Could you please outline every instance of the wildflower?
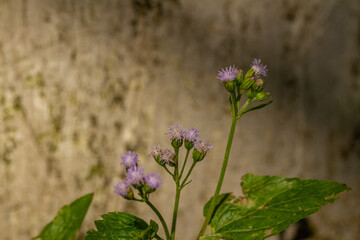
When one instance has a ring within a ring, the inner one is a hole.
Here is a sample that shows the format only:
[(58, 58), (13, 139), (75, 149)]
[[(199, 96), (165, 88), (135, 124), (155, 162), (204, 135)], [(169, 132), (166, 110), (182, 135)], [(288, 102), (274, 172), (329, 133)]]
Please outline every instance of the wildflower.
[(202, 140), (200, 139), (196, 141), (195, 144), (194, 148), (201, 153), (205, 155), (214, 147), (206, 140)]
[(251, 68), (253, 69), (254, 73), (252, 77), (252, 79), (257, 79), (263, 76), (267, 77), (267, 70), (268, 72), (266, 65), (261, 64), (261, 60), (259, 59), (254, 59), (252, 63)]
[(128, 194), (130, 191), (130, 187), (127, 181), (125, 180), (119, 180), (115, 186), (114, 187), (114, 191), (113, 193), (121, 196), (125, 198)]
[(145, 181), (146, 185), (152, 190), (155, 190), (160, 187), (162, 183), (162, 179), (159, 175), (158, 173), (148, 173), (145, 177)]
[(145, 178), (143, 171), (144, 173), (144, 168), (142, 167), (134, 166), (130, 168), (129, 169), (126, 178), (129, 184), (134, 185), (140, 186), (141, 185), (144, 183), (144, 176)]
[(204, 159), (205, 155), (213, 148), (213, 146), (209, 144), (207, 140), (202, 140), (200, 139), (195, 142), (195, 144), (193, 154), (193, 160), (196, 162), (198, 162)]
[(199, 135), (199, 130), (198, 130), (194, 128), (191, 128), (187, 131), (185, 131), (184, 140), (188, 140), (187, 141), (195, 143), (197, 139), (197, 138)]
[(197, 138), (199, 135), (199, 130), (198, 130), (194, 128), (190, 128), (189, 130), (185, 132), (184, 141), (185, 139), (185, 144), (184, 144), (186, 149), (189, 150), (192, 148), (193, 148), (195, 141), (196, 143)]
[(150, 156), (154, 158), (155, 159), (156, 159), (162, 154), (162, 150), (160, 146), (161, 145), (156, 145), (158, 146), (154, 146), (153, 145), (152, 150), (149, 155)]
[(174, 126), (170, 126), (168, 131), (164, 134), (166, 134), (170, 135), (170, 138), (172, 146), (176, 149), (180, 148), (183, 142), (184, 136), (186, 132), (185, 131), (182, 127), (177, 124)]
[(120, 164), (124, 166), (125, 170), (126, 170), (136, 165), (138, 161), (138, 156), (135, 152), (127, 151), (126, 153), (121, 155), (122, 162)]
[(234, 64), (234, 66), (226, 67), (227, 68), (220, 70), (222, 71), (218, 71), (218, 74), (217, 79), (219, 79), (221, 83), (228, 82), (228, 81), (232, 81), (237, 78), (238, 74), (237, 73), (237, 69)]
[(174, 160), (175, 156), (174, 152), (168, 149), (163, 149), (161, 152), (160, 158), (162, 163), (165, 164), (172, 166), (174, 164)]
[(171, 126), (169, 127), (167, 132), (164, 134), (166, 134), (170, 135), (170, 139), (171, 141), (178, 140), (179, 140), (179, 141), (184, 139), (184, 136), (186, 132), (185, 131), (180, 125), (176, 124), (175, 126)]

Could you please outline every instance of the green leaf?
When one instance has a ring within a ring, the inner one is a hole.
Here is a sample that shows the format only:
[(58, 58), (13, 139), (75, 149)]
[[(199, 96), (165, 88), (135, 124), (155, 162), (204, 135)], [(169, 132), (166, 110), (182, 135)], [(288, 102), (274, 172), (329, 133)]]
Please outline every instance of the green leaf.
[(257, 176), (250, 174), (246, 174), (242, 179), (241, 184), (245, 197), (241, 197), (227, 196), (218, 208), (214, 215), (210, 224), (212, 234), (201, 237), (202, 240), (211, 239), (212, 235), (214, 239), (239, 240), (258, 240), (266, 238), (279, 233), (292, 224), (319, 210), (321, 206), (331, 203), (338, 199), (339, 195), (350, 190), (346, 185), (331, 181), (323, 181), (310, 179), (306, 180), (301, 180), (297, 178), (286, 178), (278, 176)]
[(102, 215), (103, 220), (94, 221), (98, 231), (92, 229), (87, 232), (86, 240), (146, 240), (150, 240), (156, 237), (159, 239), (156, 234), (158, 230), (158, 224), (152, 220), (151, 220), (149, 225), (143, 220), (133, 215), (127, 213), (119, 212), (110, 212), (110, 213)]
[[(231, 194), (232, 193), (227, 193), (223, 194), (220, 194), (217, 199), (215, 205), (213, 216), (210, 219), (210, 223), (211, 221), (211, 220), (220, 205), (221, 206), (226, 200), (230, 200), (234, 198)], [(203, 214), (205, 218), (206, 217), (208, 212), (209, 207), (210, 209), (211, 202), (213, 198), (211, 198), (205, 205), (203, 210)]]
[(71, 205), (66, 205), (61, 208), (54, 220), (47, 224), (43, 229), (39, 235), (32, 239), (52, 240), (56, 239), (57, 240), (71, 240), (75, 239), (76, 234), (78, 230), (79, 230), (81, 226), (88, 209), (92, 201), (93, 197), (93, 193), (82, 196), (70, 204)]
[(260, 109), (272, 103), (273, 100), (271, 100), (267, 102), (266, 103), (257, 105), (253, 107), (250, 107), (245, 110), (243, 114), (247, 113), (254, 110)]

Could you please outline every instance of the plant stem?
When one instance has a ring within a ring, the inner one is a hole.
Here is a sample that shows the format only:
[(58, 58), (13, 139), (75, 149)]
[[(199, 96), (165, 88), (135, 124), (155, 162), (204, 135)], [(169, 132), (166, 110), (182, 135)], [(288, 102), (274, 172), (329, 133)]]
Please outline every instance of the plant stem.
[(166, 238), (168, 240), (172, 239), (170, 237), (170, 236), (168, 228), (164, 219), (160, 213), (154, 205), (147, 199), (145, 199), (145, 203), (153, 210), (158, 217), (161, 222), (165, 232)]
[(167, 170), (169, 169), (165, 166), (167, 165), (164, 165), (164, 169), (172, 176), (174, 176), (173, 173), (170, 172), (170, 170)]
[[(231, 127), (228, 139), (227, 145), (223, 162), (221, 171), (216, 190), (215, 191), (210, 207), (207, 214), (206, 218), (197, 238), (198, 239), (203, 235), (206, 229), (215, 208), (216, 199), (218, 198), (219, 194), (223, 181), (224, 178), (227, 165), (230, 151), (237, 121), (236, 116), (233, 116), (232, 124)], [(241, 113), (243, 111), (240, 111), (240, 115)], [(236, 104), (235, 102), (234, 105)]]
[(249, 105), (251, 101), (249, 98), (244, 104), (241, 109), (239, 113), (237, 115), (237, 119), (239, 119), (243, 114), (246, 109), (246, 108), (248, 105), (248, 103)]
[(180, 194), (181, 189), (179, 186), (179, 168), (178, 170), (179, 162), (178, 160), (179, 156), (179, 149), (175, 149), (175, 165), (174, 178), (176, 185), (176, 193), (174, 206), (172, 222), (171, 233), (171, 239), (173, 240), (175, 239), (175, 235), (177, 216), (179, 204)]
[(186, 176), (181, 185), (179, 186), (184, 187), (184, 185), (186, 182), (186, 181), (190, 175), (192, 171), (196, 164), (195, 160), (192, 165), (189, 170), (189, 171)]
[(180, 180), (183, 174), (185, 168), (185, 164), (186, 165), (190, 150), (188, 148), (186, 155), (182, 168), (180, 173), (179, 180)]
[(176, 225), (178, 209), (179, 205), (180, 195), (181, 189), (179, 185), (178, 187), (178, 181), (177, 183), (176, 194), (174, 208), (172, 223), (171, 234), (171, 239), (173, 240), (175, 239), (175, 235)]

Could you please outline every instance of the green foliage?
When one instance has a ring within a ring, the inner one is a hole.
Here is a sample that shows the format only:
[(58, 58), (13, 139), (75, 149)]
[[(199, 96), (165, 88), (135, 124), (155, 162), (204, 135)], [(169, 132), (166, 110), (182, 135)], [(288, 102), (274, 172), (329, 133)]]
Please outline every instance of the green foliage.
[(272, 103), (272, 100), (268, 101), (267, 103), (256, 105), (257, 106), (247, 108), (244, 112), (244, 114), (251, 111), (255, 110), (260, 109)]
[(54, 220), (47, 224), (43, 229), (39, 235), (32, 239), (52, 240), (56, 239), (57, 240), (71, 240), (75, 239), (77, 231), (80, 229), (81, 225), (93, 198), (93, 193), (82, 196), (70, 204), (71, 205), (66, 205), (61, 208)]
[[(286, 178), (278, 176), (257, 176), (250, 174), (246, 174), (242, 179), (241, 187), (246, 197), (235, 197), (229, 194), (224, 194), (220, 195), (217, 205), (217, 209), (214, 214), (210, 223), (212, 234), (200, 237), (203, 240), (218, 239), (233, 240), (258, 240), (266, 238), (279, 233), (292, 224), (319, 210), (321, 206), (331, 203), (338, 199), (340, 194), (348, 191), (349, 189), (346, 185), (331, 181), (323, 181), (310, 179), (306, 180), (301, 180), (297, 178)], [(212, 199), (204, 206), (204, 215), (205, 215)]]
[(98, 230), (89, 230), (85, 239), (88, 240), (150, 240), (154, 238), (160, 239), (156, 234), (158, 230), (158, 224), (152, 220), (151, 220), (149, 225), (143, 220), (133, 215), (127, 213), (119, 212), (110, 212), (110, 213), (102, 215), (103, 220), (94, 221)]

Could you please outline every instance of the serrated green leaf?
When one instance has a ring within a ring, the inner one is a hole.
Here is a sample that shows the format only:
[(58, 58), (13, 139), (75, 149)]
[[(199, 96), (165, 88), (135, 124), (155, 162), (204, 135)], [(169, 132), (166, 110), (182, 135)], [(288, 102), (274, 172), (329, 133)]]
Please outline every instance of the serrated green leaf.
[(151, 220), (149, 225), (143, 220), (133, 215), (127, 213), (119, 212), (110, 212), (110, 213), (102, 215), (103, 220), (94, 221), (98, 230), (89, 230), (85, 239), (86, 240), (149, 240), (155, 238), (158, 230), (158, 224), (152, 220)]
[(232, 197), (228, 196), (224, 202), (217, 209), (210, 224), (212, 234), (204, 236), (201, 239), (205, 240), (212, 236), (221, 238), (227, 240), (258, 240), (266, 238), (279, 233), (292, 224), (319, 210), (321, 206), (331, 203), (338, 199), (339, 195), (350, 190), (346, 185), (331, 181), (323, 181), (310, 179), (306, 180), (301, 180), (297, 178), (286, 178), (278, 176), (257, 176), (250, 174), (243, 176), (241, 184), (245, 197)]
[(61, 208), (54, 220), (47, 224), (43, 229), (39, 235), (32, 239), (52, 240), (56, 239), (57, 240), (71, 240), (75, 239), (77, 231), (79, 230), (81, 226), (88, 209), (92, 201), (93, 197), (93, 193), (82, 196), (70, 204), (71, 205), (66, 205)]

